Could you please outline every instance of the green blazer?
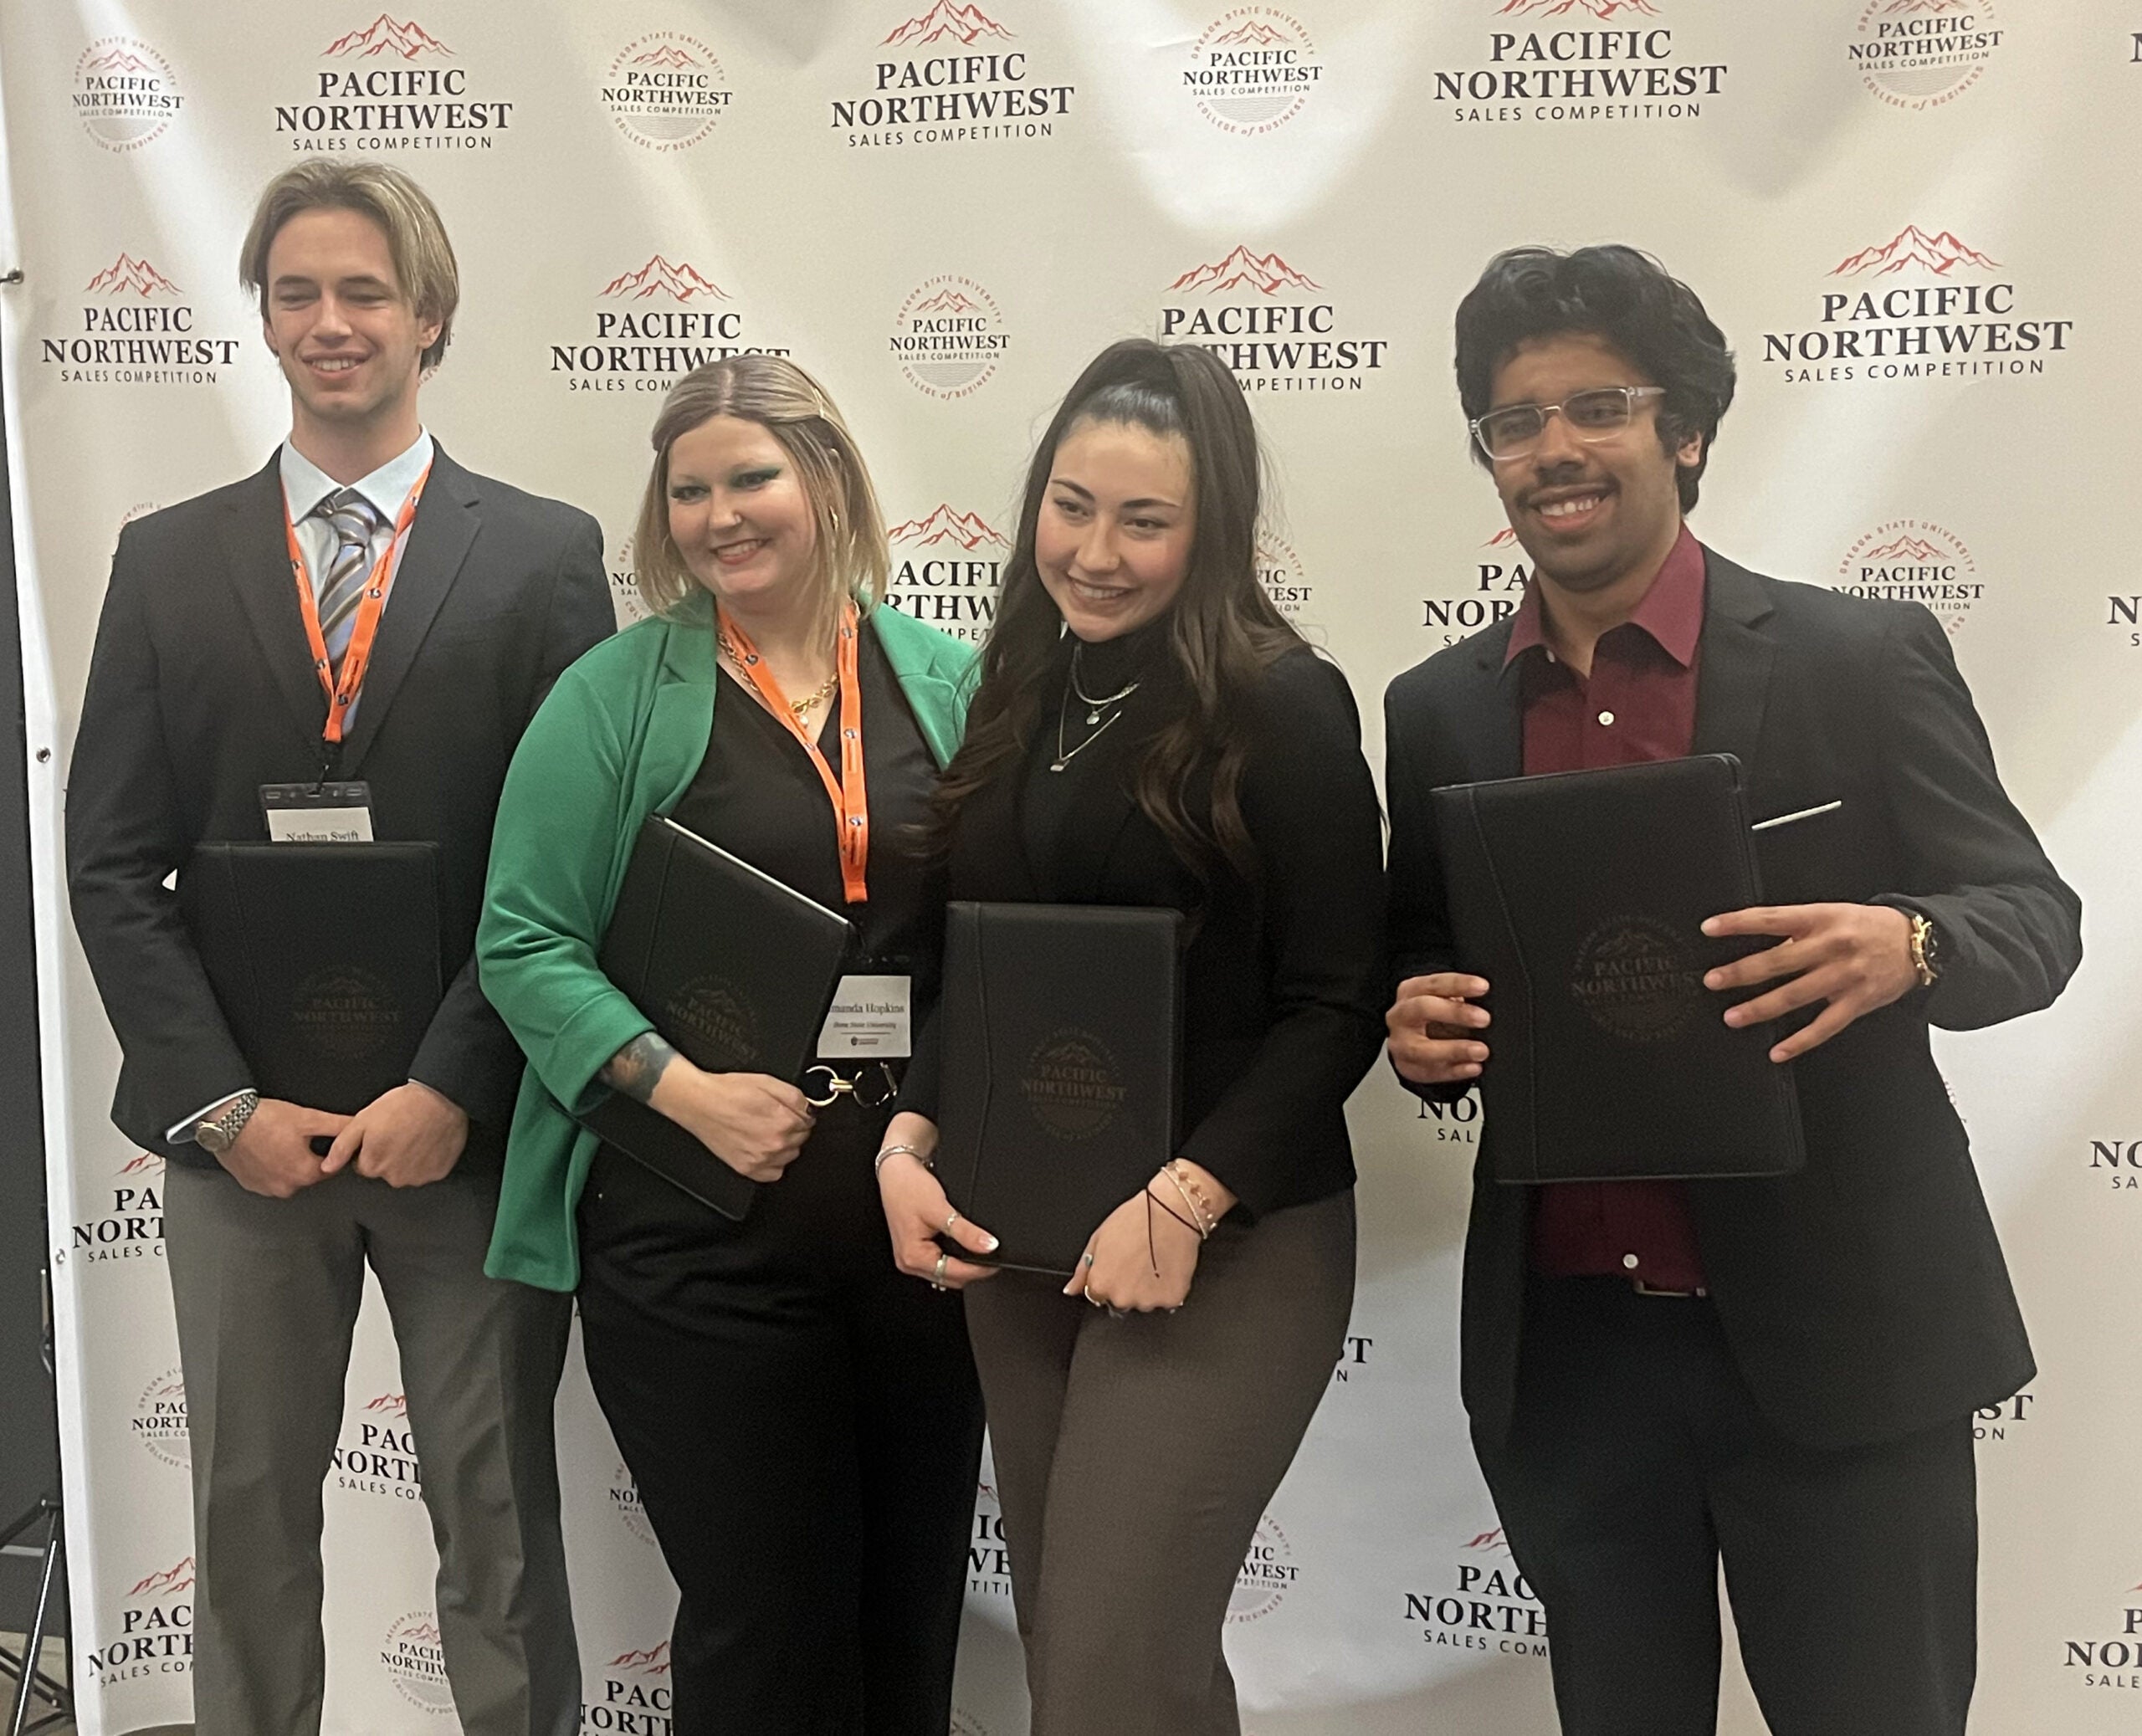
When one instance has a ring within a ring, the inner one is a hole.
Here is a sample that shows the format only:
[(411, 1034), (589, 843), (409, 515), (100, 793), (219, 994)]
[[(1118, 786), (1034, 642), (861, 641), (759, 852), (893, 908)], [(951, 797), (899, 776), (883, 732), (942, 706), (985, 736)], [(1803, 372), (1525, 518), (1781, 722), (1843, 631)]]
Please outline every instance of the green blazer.
[[(596, 958), (642, 824), (649, 814), (672, 809), (695, 776), (710, 740), (716, 668), (710, 597), (698, 591), (676, 617), (644, 620), (597, 646), (565, 671), (520, 739), (500, 796), (476, 950), (481, 986), (528, 1057), (512, 1121), (486, 1273), (561, 1292), (576, 1288), (580, 1272), (575, 1211), (599, 1141), (572, 1119), (607, 1094), (597, 1075), (617, 1051), (653, 1025), (601, 972)], [(951, 758), (963, 730), (972, 649), (887, 606), (867, 616), (926, 742), (940, 766)]]

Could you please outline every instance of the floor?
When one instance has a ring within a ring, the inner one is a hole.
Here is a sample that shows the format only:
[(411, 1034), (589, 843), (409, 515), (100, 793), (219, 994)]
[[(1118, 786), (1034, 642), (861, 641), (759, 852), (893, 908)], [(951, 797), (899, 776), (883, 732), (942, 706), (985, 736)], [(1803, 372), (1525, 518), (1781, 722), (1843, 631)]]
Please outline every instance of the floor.
[[(48, 1640), (44, 1648), (43, 1664), (44, 1672), (54, 1679), (64, 1680), (64, 1642)], [(41, 1725), (34, 1722), (39, 1714), (49, 1712), (42, 1702), (33, 1701), (31, 1723), (38, 1736), (72, 1736), (76, 1728), (71, 1720)], [(0, 1728), (4, 1728), (12, 1708), (15, 1683), (13, 1677), (0, 1673)], [(0, 1648), (18, 1654), (22, 1641), (20, 1635), (0, 1632)]]

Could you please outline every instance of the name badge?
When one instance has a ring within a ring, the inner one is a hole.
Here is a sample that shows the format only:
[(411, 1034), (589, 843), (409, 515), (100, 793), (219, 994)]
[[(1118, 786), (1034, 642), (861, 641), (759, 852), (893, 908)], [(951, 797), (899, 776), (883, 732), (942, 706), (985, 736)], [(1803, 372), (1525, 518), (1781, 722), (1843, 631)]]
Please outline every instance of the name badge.
[(260, 797), (270, 841), (315, 843), (373, 842), (368, 782), (359, 781), (296, 784), (270, 784), (260, 786)]
[(818, 1041), (817, 1053), (822, 1058), (857, 1057), (883, 1059), (904, 1058), (911, 1054), (910, 977), (904, 975), (849, 975), (842, 976)]

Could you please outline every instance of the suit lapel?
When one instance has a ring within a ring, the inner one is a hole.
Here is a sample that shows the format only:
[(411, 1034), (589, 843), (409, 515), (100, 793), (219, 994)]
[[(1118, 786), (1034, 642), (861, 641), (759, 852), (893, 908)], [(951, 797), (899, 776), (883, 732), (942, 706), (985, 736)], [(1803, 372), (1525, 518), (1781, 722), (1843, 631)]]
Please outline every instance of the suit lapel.
[(355, 726), (346, 746), (342, 775), (354, 776), (379, 732), (388, 709), (410, 669), (436, 615), (459, 573), (481, 524), (474, 478), (438, 449), (382, 614), (372, 665), (366, 677)]
[(317, 750), (326, 717), (326, 701), (317, 677), (298, 604), (286, 536), (280, 531), (285, 518), (278, 450), (265, 468), (231, 494), (220, 525), (226, 576), (235, 591), (293, 723), (311, 747)]
[(1465, 733), (1463, 761), (1468, 781), (1478, 781), (1517, 777), (1523, 770), (1523, 711), (1520, 670), (1504, 666), (1512, 627), (1506, 620), (1480, 636), (1474, 643), (1473, 686), (1459, 711)]
[(1704, 620), (1700, 638), (1694, 753), (1730, 753), (1740, 760), (1745, 776), (1756, 761), (1776, 646), (1759, 627), (1771, 612), (1770, 603), (1750, 574), (1706, 548), (1707, 581)]

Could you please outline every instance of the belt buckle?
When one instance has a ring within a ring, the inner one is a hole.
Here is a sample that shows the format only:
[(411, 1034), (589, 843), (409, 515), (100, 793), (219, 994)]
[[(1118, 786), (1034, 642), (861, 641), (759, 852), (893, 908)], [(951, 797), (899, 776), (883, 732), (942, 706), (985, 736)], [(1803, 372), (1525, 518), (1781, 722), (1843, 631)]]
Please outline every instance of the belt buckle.
[(1635, 1293), (1640, 1296), (1681, 1299), (1707, 1299), (1708, 1288), (1700, 1288), (1692, 1290), (1673, 1289), (1653, 1287), (1640, 1278), (1632, 1278), (1629, 1281)]

